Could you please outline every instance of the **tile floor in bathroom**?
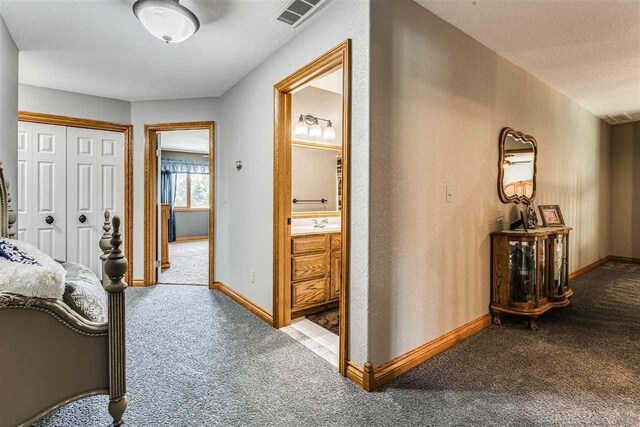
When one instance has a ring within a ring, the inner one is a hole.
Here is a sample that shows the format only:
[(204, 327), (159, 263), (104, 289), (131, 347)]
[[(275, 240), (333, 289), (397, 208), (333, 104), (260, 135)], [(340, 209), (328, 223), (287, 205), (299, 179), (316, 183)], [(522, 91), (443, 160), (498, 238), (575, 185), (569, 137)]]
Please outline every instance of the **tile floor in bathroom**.
[(292, 320), (290, 326), (279, 329), (336, 367), (338, 367), (339, 339), (338, 335), (331, 332), (312, 322), (304, 317), (300, 317)]

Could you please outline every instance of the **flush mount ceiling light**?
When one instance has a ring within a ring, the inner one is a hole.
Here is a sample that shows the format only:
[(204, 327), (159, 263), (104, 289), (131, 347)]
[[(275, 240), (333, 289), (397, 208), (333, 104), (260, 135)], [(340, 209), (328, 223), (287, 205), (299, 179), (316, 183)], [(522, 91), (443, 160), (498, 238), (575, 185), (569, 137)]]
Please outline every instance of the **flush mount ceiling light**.
[(193, 35), (200, 28), (200, 23), (195, 14), (185, 7), (179, 4), (179, 0), (137, 0), (133, 5), (133, 11), (137, 18), (150, 33), (157, 38), (167, 43), (176, 43), (184, 41)]
[[(308, 114), (306, 115), (300, 115), (299, 119), (294, 128), (294, 134), (300, 136), (321, 137), (326, 140), (334, 140), (336, 137), (335, 131), (330, 120), (317, 117)], [(323, 132), (318, 122), (319, 121), (325, 121), (327, 124)], [(310, 126), (310, 129), (307, 127)]]

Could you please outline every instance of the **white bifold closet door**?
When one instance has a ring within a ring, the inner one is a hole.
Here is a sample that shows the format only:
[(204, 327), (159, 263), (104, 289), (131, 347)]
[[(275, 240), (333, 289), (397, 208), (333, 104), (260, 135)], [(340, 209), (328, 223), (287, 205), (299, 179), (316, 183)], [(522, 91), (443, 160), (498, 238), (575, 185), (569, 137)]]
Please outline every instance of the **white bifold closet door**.
[(116, 214), (122, 216), (124, 212), (124, 137), (123, 133), (68, 127), (67, 132), (67, 260), (85, 265), (101, 275), (99, 241), (103, 233), (104, 211), (109, 210), (112, 215)]
[(80, 263), (88, 267), (101, 276), (99, 241), (103, 233), (104, 211), (108, 209), (112, 215), (124, 215), (124, 133), (20, 122), (18, 136), (18, 238), (33, 244), (55, 259)]
[(13, 200), (17, 199), (18, 224), (17, 237), (34, 245), (55, 259), (66, 260), (66, 209), (67, 205), (66, 194), (66, 127), (20, 122), (18, 134), (18, 175), (17, 192), (13, 189)]

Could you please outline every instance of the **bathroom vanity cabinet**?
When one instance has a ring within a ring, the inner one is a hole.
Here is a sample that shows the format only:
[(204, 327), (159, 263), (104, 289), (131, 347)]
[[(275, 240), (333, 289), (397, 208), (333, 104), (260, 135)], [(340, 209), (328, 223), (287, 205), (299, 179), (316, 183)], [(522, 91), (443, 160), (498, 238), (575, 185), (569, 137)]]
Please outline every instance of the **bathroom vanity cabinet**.
[(568, 273), (569, 249), (569, 235), (572, 229), (568, 227), (559, 227), (555, 228), (541, 228), (530, 230), (501, 231), (492, 233), (492, 299), (491, 308), (494, 323), (500, 325), (503, 313), (528, 316), (531, 331), (537, 329), (535, 321), (540, 315), (554, 308), (568, 306), (573, 292), (569, 286)]
[(323, 233), (292, 236), (291, 243), (292, 262), (291, 267), (291, 303), (292, 317), (297, 317), (313, 311), (318, 311), (337, 302), (340, 294), (341, 282), (341, 233)]

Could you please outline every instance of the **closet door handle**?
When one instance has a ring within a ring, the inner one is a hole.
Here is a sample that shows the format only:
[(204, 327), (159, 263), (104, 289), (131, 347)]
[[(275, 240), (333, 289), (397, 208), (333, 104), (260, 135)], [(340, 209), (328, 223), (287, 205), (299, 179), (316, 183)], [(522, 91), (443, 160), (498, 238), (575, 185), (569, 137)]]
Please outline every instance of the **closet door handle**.
[(50, 225), (54, 223), (54, 218), (50, 215), (45, 218), (45, 222)]
[(85, 215), (80, 215), (79, 218), (79, 222), (81, 223), (85, 223), (87, 219)]

